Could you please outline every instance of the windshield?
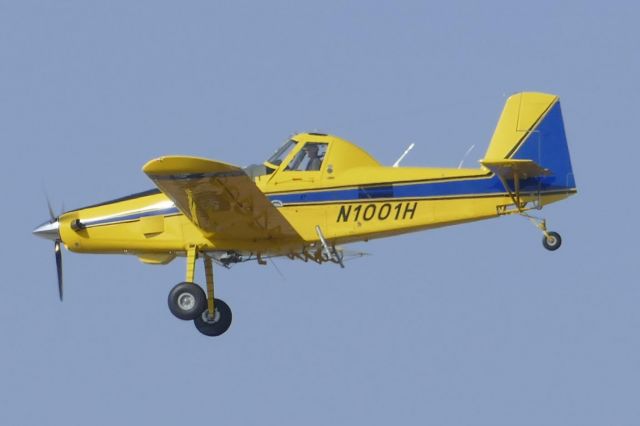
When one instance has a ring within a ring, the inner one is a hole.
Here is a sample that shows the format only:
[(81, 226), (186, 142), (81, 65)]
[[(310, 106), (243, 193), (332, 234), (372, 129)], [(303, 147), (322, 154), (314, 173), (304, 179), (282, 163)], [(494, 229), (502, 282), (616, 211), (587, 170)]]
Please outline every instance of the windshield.
[(289, 140), (272, 155), (266, 162), (276, 166), (279, 166), (295, 146), (297, 142), (293, 140)]

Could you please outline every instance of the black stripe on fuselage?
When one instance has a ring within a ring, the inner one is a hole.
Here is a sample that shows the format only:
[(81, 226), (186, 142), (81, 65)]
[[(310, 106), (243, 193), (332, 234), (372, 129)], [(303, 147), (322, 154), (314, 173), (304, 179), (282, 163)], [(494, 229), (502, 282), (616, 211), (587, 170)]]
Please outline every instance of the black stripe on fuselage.
[(85, 209), (99, 207), (120, 202), (126, 201), (148, 196), (160, 194), (161, 192), (159, 189), (156, 188), (136, 193), (126, 196), (99, 203), (79, 208), (65, 212), (66, 213), (73, 212)]

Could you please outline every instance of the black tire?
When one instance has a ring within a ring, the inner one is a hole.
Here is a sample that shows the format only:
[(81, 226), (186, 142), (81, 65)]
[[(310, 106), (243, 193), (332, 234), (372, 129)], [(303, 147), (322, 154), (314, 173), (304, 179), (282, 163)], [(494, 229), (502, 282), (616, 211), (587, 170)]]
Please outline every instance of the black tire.
[(207, 305), (207, 301), (206, 296), (202, 288), (195, 283), (183, 282), (176, 285), (170, 292), (168, 298), (168, 305), (172, 314), (178, 318), (184, 320), (192, 320), (199, 316), (202, 311)]
[(548, 232), (546, 236), (543, 237), (543, 245), (546, 249), (550, 251), (554, 251), (558, 249), (561, 245), (562, 241), (561, 236), (556, 232)]
[(228, 305), (223, 301), (219, 299), (215, 299), (214, 303), (215, 307), (216, 317), (215, 321), (210, 321), (207, 307), (203, 310), (201, 314), (194, 319), (194, 326), (203, 334), (209, 336), (219, 336), (226, 332), (230, 327), (232, 320), (232, 312)]

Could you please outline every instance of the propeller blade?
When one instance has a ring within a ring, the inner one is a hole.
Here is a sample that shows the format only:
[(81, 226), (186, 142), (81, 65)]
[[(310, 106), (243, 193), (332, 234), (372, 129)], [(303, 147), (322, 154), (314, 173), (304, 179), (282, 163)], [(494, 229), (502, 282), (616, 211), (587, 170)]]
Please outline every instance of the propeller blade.
[(54, 248), (55, 248), (55, 253), (57, 272), (57, 276), (59, 295), (60, 301), (63, 301), (63, 287), (62, 264), (62, 256), (61, 252), (60, 241), (56, 240)]
[(45, 194), (47, 203), (48, 211), (50, 218), (51, 222), (55, 221), (56, 219), (50, 200), (47, 194)]

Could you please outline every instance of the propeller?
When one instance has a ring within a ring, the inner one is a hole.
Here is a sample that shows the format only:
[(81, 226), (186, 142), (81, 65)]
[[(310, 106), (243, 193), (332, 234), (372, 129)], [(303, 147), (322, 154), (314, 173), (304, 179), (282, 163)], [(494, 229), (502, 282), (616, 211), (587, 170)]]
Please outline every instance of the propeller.
[(54, 241), (54, 250), (56, 262), (57, 276), (58, 288), (60, 301), (63, 301), (63, 285), (62, 262), (61, 241), (59, 227), (59, 217), (56, 216), (51, 205), (49, 197), (45, 194), (46, 198), (48, 211), (50, 220), (44, 223), (35, 229), (34, 229), (33, 234), (40, 237)]

